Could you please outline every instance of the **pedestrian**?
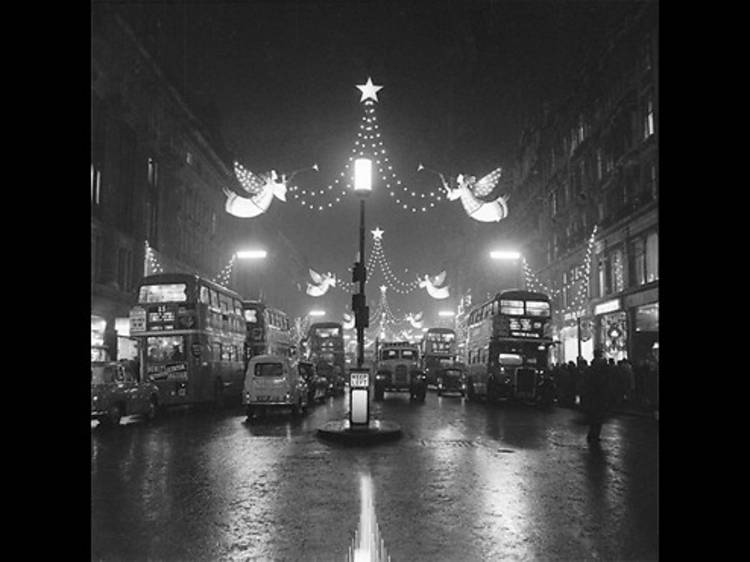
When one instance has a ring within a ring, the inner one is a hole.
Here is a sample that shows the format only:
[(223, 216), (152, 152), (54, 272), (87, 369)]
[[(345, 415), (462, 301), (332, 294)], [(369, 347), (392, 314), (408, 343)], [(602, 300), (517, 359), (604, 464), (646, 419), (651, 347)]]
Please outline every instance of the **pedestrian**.
[(603, 356), (602, 350), (598, 348), (594, 350), (594, 359), (586, 371), (583, 383), (583, 403), (588, 420), (589, 430), (587, 436), (587, 441), (592, 442), (599, 441), (601, 429), (609, 406), (611, 388), (609, 378), (610, 373), (609, 366)]
[(624, 382), (625, 396), (625, 401), (629, 404), (633, 403), (635, 396), (635, 375), (630, 361), (626, 358), (621, 361), (621, 369)]

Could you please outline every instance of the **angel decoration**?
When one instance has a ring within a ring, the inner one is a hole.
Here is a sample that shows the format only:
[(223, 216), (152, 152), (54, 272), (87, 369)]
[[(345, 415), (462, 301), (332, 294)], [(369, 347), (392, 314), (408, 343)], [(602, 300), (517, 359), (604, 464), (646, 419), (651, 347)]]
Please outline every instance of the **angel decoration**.
[(443, 271), (431, 279), (428, 275), (425, 275), (423, 279), (419, 280), (419, 287), (426, 289), (429, 295), (436, 299), (440, 300), (449, 297), (449, 289), (447, 285), (442, 286), (445, 280), (446, 272)]
[(330, 273), (325, 274), (321, 274), (309, 268), (310, 275), (314, 284), (308, 283), (306, 292), (309, 296), (318, 297), (324, 295), (331, 286), (336, 287), (336, 276)]
[(423, 325), (422, 314), (424, 313), (420, 312), (416, 314), (409, 313), (406, 315), (406, 319), (414, 329), (421, 329)]
[(222, 191), (227, 197), (225, 208), (228, 213), (239, 218), (253, 218), (267, 211), (274, 197), (286, 203), (287, 179), (284, 173), (280, 178), (275, 170), (259, 175), (247, 170), (236, 161), (234, 167), (235, 174), (243, 189), (247, 192), (249, 196), (240, 195), (226, 188)]
[(460, 199), (465, 210), (470, 217), (481, 222), (497, 222), (508, 216), (507, 197), (500, 196), (493, 200), (487, 201), (483, 199), (489, 195), (497, 185), (501, 175), (502, 168), (498, 168), (477, 181), (475, 176), (459, 174), (456, 180), (458, 185), (454, 188), (450, 187), (443, 174), (439, 174), (446, 192), (448, 200), (453, 201)]
[(343, 316), (344, 321), (343, 323), (343, 327), (346, 331), (355, 327), (355, 320), (353, 315), (349, 313), (344, 313)]

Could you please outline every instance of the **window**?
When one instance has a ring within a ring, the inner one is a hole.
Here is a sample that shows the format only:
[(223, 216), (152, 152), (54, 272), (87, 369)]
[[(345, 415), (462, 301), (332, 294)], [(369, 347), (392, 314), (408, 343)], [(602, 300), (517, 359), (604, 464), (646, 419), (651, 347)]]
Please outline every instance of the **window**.
[(630, 244), (630, 286), (639, 286), (645, 283), (645, 255), (645, 243), (644, 238), (640, 237), (633, 240)]
[(283, 366), (279, 363), (256, 363), (254, 371), (254, 375), (257, 377), (283, 377)]
[(656, 168), (656, 164), (652, 162), (648, 167), (648, 192), (651, 199), (657, 199), (658, 197), (657, 172)]
[(610, 256), (611, 264), (612, 288), (614, 293), (619, 293), (625, 289), (624, 282), (624, 262), (622, 249), (615, 249)]
[(601, 255), (597, 261), (598, 265), (598, 296), (602, 297), (607, 294), (606, 261)]
[(222, 344), (217, 342), (215, 342), (211, 344), (212, 356), (212, 360), (216, 361), (220, 361), (222, 356)]
[(551, 200), (551, 216), (556, 216), (558, 211), (558, 194), (557, 190), (552, 193)]
[(92, 101), (92, 151), (91, 174), (91, 204), (96, 212), (99, 207), (102, 203), (103, 173), (105, 165), (106, 147), (107, 116), (105, 111), (104, 104), (98, 95), (94, 95)]
[(603, 176), (603, 162), (602, 149), (597, 147), (596, 154), (596, 158), (597, 180), (601, 180)]
[(642, 63), (644, 72), (652, 70), (653, 61), (652, 58), (652, 54), (651, 35), (647, 34), (642, 44)]
[(140, 288), (138, 303), (145, 303), (178, 302), (186, 302), (187, 298), (186, 294), (187, 286), (183, 283), (174, 284), (145, 285)]
[(205, 304), (209, 304), (210, 300), (209, 291), (208, 287), (205, 286), (201, 286), (200, 289), (199, 298), (201, 303)]
[(650, 283), (653, 281), (658, 280), (659, 276), (658, 269), (658, 232), (653, 232), (648, 235), (646, 239), (646, 281)]
[(126, 248), (118, 248), (117, 277), (118, 285), (122, 291), (129, 292), (132, 287), (131, 283), (132, 277), (132, 263), (133, 259), (131, 250)]
[(655, 133), (654, 124), (654, 110), (653, 95), (649, 92), (644, 102), (643, 123), (643, 136), (644, 140), (648, 138)]
[(159, 210), (159, 165), (158, 161), (150, 157), (147, 161), (147, 180), (148, 184), (147, 205), (147, 234), (150, 245), (155, 248), (158, 247), (158, 232)]
[(146, 338), (148, 361), (155, 363), (173, 361), (185, 360), (185, 355), (184, 340), (183, 336), (159, 336)]

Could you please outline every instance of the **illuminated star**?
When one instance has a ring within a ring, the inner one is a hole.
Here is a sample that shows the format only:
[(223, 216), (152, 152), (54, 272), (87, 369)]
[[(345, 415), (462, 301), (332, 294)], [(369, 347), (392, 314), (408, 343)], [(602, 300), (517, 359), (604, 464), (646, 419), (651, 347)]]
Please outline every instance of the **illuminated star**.
[(371, 99), (377, 102), (377, 92), (384, 87), (382, 86), (377, 86), (373, 84), (369, 76), (367, 83), (363, 85), (357, 85), (356, 87), (361, 90), (362, 96), (360, 102), (364, 102), (368, 99)]
[(385, 285), (381, 285), (380, 288), (381, 292), (384, 293), (386, 292), (387, 288), (387, 286)]
[(383, 233), (385, 232), (378, 227), (376, 227), (376, 229), (370, 232), (373, 234), (374, 240), (381, 240)]

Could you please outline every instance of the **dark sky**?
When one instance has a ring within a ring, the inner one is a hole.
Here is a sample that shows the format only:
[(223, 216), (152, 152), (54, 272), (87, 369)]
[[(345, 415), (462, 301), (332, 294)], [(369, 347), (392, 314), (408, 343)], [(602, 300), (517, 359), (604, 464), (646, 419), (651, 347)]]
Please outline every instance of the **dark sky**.
[[(343, 170), (355, 141), (363, 110), (357, 86), (371, 76), (374, 83), (383, 86), (376, 109), (383, 140), (399, 179), (417, 192), (434, 190), (438, 178), (425, 172), (416, 174), (418, 162), (453, 175), (464, 171), (480, 177), (501, 165), (510, 170), (524, 116), (536, 110), (541, 99), (560, 90), (587, 50), (594, 48), (606, 21), (616, 17), (626, 4), (622, 1), (420, 1), (248, 2), (174, 3), (167, 10), (182, 21), (187, 32), (173, 39), (182, 44), (184, 86), (216, 105), (226, 146), (244, 166), (259, 173), (271, 169), (291, 171), (318, 163), (321, 172), (300, 174), (295, 179), (302, 188), (326, 187)], [(372, 240), (369, 231), (378, 225), (385, 230), (384, 247), (396, 273), (411, 281), (416, 272), (438, 274), (446, 257), (444, 243), (447, 236), (471, 235), (477, 239), (477, 253), (486, 253), (498, 224), (477, 223), (467, 216), (459, 202), (444, 202), (431, 212), (412, 214), (397, 207), (378, 181), (367, 205), (367, 246)], [(316, 270), (337, 272), (347, 278), (357, 247), (358, 205), (354, 197), (333, 209), (315, 213), (290, 200), (286, 203), (275, 200), (266, 215), (246, 221), (278, 225)], [(290, 294), (287, 305), (293, 315), (314, 307), (327, 308), (329, 319), (339, 318), (351, 297), (334, 288), (322, 299)], [(424, 310), (428, 317), (442, 306), (420, 290), (409, 297), (389, 293), (390, 306), (403, 312)], [(383, 279), (379, 274), (368, 287), (368, 301), (374, 308)]]

